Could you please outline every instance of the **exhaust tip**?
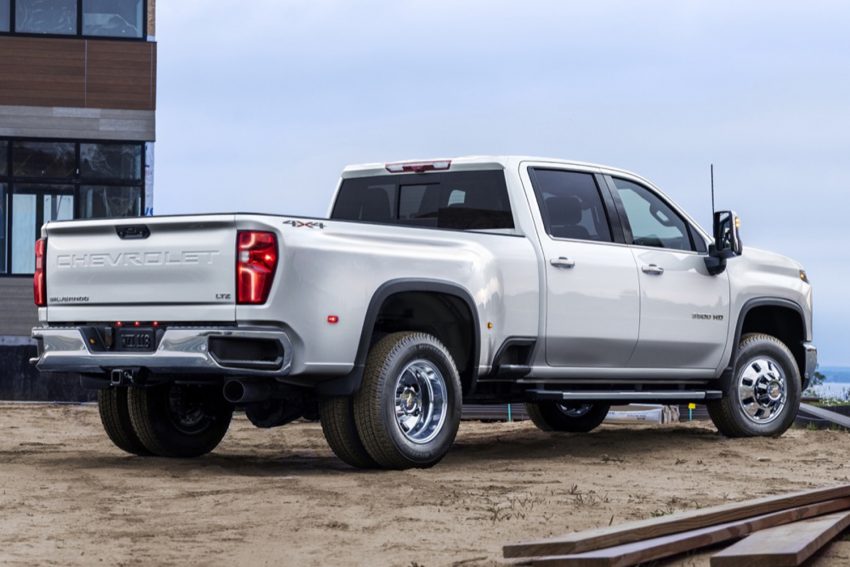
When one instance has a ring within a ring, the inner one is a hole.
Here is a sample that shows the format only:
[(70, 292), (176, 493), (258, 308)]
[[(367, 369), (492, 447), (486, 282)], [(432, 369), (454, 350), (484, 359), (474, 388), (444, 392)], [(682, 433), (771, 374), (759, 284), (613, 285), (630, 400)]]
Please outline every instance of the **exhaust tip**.
[(245, 392), (246, 390), (244, 384), (238, 380), (232, 380), (225, 383), (223, 389), (223, 395), (226, 400), (231, 403), (238, 403), (242, 401), (245, 396)]

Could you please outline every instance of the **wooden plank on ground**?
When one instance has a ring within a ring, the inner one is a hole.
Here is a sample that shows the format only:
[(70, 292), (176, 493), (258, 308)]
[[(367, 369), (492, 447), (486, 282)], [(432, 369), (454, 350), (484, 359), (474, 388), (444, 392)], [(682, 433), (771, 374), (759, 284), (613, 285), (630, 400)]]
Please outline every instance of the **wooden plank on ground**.
[(643, 540), (701, 528), (792, 508), (840, 498), (850, 497), (850, 485), (840, 485), (833, 487), (791, 493), (690, 511), (666, 516), (578, 532), (540, 540), (507, 545), (503, 549), (504, 558), (512, 558), (574, 554)]
[(798, 521), (842, 510), (849, 514), (850, 498), (843, 498), (785, 510), (688, 531), (577, 554), (528, 558), (529, 564), (537, 566), (608, 567), (627, 567), (672, 556), (727, 541), (744, 537), (749, 534), (784, 524), (797, 525)]
[(817, 551), (850, 526), (850, 510), (835, 513), (779, 526), (756, 532), (726, 549), (712, 556), (711, 567), (797, 567)]
[(800, 413), (826, 420), (834, 424), (850, 430), (850, 418), (836, 412), (808, 404), (800, 404)]

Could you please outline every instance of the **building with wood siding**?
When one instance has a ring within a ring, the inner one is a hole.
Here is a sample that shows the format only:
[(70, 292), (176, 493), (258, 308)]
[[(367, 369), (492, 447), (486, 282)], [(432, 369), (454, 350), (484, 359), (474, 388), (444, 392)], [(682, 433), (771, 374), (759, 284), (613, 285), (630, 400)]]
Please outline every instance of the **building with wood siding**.
[(32, 298), (33, 248), (41, 225), (51, 220), (138, 216), (152, 213), (156, 86), (155, 0), (0, 0), (0, 399), (62, 398), (61, 392), (48, 393), (44, 380), (39, 382), (25, 360), (35, 352), (29, 336), (37, 317)]

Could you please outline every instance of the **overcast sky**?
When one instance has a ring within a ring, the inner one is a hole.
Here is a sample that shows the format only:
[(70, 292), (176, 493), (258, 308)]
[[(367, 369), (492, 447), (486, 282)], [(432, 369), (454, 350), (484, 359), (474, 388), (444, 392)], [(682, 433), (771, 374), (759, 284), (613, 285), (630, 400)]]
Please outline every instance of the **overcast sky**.
[(640, 1), (385, 1), (184, 0), (157, 3), (158, 111), (154, 205), (156, 214), (241, 210), (324, 216), (339, 172), (344, 164), (472, 154), (532, 154), (604, 163), (630, 169), (651, 179), (706, 226), (710, 226), (709, 163), (715, 162), (718, 208), (734, 208), (742, 215), (744, 243), (789, 255), (805, 264), (815, 288), (815, 334), (823, 365), (850, 365), (850, 241), (847, 230), (850, 195), (850, 5), (843, 2)]

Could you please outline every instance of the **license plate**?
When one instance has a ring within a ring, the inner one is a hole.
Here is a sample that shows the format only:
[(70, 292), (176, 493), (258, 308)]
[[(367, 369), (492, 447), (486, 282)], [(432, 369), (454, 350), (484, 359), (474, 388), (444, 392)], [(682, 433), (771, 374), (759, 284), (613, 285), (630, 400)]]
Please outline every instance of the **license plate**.
[(131, 329), (116, 329), (115, 332), (114, 350), (123, 351), (151, 351), (155, 350), (155, 331), (151, 328), (133, 328)]

